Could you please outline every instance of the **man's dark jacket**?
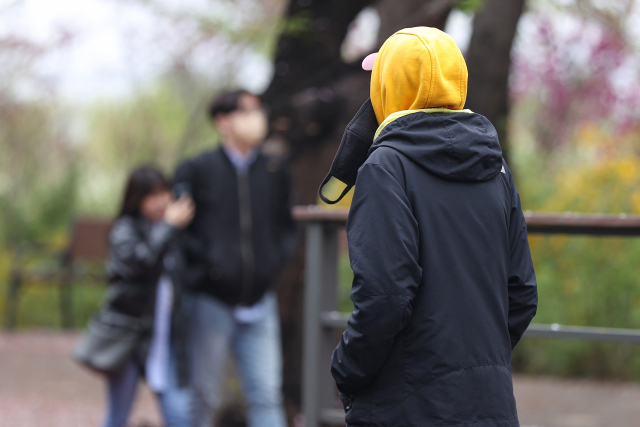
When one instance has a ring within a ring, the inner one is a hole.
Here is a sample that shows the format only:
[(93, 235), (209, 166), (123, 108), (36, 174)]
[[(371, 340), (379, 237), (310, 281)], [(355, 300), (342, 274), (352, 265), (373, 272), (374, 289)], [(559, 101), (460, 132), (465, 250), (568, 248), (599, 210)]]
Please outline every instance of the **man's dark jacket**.
[(354, 276), (351, 295), (355, 308), (340, 342), (333, 354), (331, 371), (342, 394), (351, 397), (346, 418), (349, 426), (474, 426), (519, 426), (510, 372), (511, 352), (536, 313), (537, 287), (527, 239), (527, 229), (511, 173), (503, 160), (495, 129), (484, 116), (467, 113), (419, 113), (402, 116), (385, 127), (373, 144), (368, 159), (359, 171), (347, 226), (349, 249)]
[(196, 213), (193, 221), (183, 234), (184, 274), (183, 280), (188, 288), (213, 296), (230, 305), (251, 305), (257, 302), (272, 285), (293, 253), (295, 242), (295, 224), (291, 215), (291, 185), (288, 170), (280, 160), (259, 153), (246, 173), (239, 174), (223, 149), (219, 148), (202, 154), (185, 162), (178, 167), (175, 178), (177, 184), (188, 184), (196, 205)]

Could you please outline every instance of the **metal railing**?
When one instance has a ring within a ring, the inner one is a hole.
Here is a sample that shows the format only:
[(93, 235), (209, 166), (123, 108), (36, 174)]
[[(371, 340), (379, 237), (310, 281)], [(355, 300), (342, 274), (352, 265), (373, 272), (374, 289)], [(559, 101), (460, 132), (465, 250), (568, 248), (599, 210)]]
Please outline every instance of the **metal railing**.
[[(339, 249), (338, 231), (347, 224), (348, 210), (324, 209), (314, 206), (298, 206), (293, 210), (295, 219), (306, 224), (306, 263), (304, 281), (304, 327), (302, 393), (302, 408), (305, 419), (305, 427), (317, 427), (321, 425), (344, 425), (344, 411), (335, 408), (336, 390), (333, 379), (329, 372), (331, 353), (337, 344), (336, 330), (345, 330), (349, 314), (337, 312), (337, 269)], [(620, 215), (595, 215), (570, 213), (560, 214), (549, 214), (525, 212), (528, 233), (557, 234), (575, 234), (605, 236), (640, 236), (640, 216)], [(640, 330), (576, 326), (531, 324), (525, 333), (527, 337), (570, 339), (640, 344)]]

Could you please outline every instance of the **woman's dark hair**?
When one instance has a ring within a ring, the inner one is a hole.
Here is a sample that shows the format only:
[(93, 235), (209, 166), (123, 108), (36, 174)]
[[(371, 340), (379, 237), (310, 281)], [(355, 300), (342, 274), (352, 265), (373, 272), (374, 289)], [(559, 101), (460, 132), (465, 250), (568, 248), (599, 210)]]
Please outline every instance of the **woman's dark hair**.
[(140, 206), (142, 201), (146, 196), (158, 191), (164, 190), (171, 191), (171, 186), (169, 182), (158, 169), (152, 166), (143, 166), (134, 170), (130, 175), (125, 190), (123, 203), (118, 217), (127, 216), (140, 216)]
[(211, 102), (208, 109), (208, 115), (210, 119), (214, 119), (219, 114), (228, 114), (237, 110), (239, 106), (239, 100), (244, 95), (257, 96), (245, 90), (236, 90), (234, 91), (226, 92), (220, 95)]

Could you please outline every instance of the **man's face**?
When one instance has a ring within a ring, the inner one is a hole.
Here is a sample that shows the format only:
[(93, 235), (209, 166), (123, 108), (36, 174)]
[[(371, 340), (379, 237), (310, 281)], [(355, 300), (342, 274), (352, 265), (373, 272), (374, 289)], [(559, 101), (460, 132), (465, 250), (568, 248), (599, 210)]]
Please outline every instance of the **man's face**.
[(238, 109), (226, 115), (219, 115), (216, 119), (216, 124), (226, 139), (241, 144), (246, 148), (255, 148), (263, 141), (267, 134), (267, 122), (266, 115), (263, 110), (259, 98), (249, 94), (244, 94), (239, 98), (238, 105)]

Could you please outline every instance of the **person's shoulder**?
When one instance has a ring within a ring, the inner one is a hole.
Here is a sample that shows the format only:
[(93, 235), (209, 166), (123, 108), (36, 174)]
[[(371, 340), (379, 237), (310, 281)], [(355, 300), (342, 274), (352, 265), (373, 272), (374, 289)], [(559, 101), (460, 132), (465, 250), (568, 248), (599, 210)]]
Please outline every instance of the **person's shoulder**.
[(136, 233), (139, 225), (137, 219), (132, 216), (128, 215), (123, 215), (116, 219), (113, 224), (109, 234), (109, 238), (111, 242), (119, 241), (127, 238)]
[(200, 170), (208, 170), (215, 161), (215, 159), (221, 155), (221, 147), (211, 149), (200, 153), (196, 156), (185, 159), (181, 161), (176, 169), (175, 179), (182, 180), (192, 180), (199, 176)]
[(377, 148), (372, 152), (364, 163), (362, 167), (373, 168), (368, 172), (380, 177), (385, 176), (389, 176), (399, 183), (404, 183), (406, 179), (406, 171), (407, 167), (406, 163), (408, 159), (401, 153), (393, 148), (386, 146), (382, 146)]
[(402, 163), (406, 157), (396, 149), (388, 146), (382, 146), (375, 149), (368, 157), (364, 164), (373, 164), (378, 165), (389, 171), (395, 170), (402, 167)]
[(131, 227), (135, 227), (136, 220), (133, 216), (129, 215), (122, 215), (115, 220), (112, 225), (112, 230), (117, 229), (119, 229)]
[(221, 155), (222, 151), (221, 147), (215, 147), (217, 148), (210, 149), (202, 152), (194, 156), (183, 161), (180, 165), (188, 165), (197, 167), (204, 164), (208, 164), (212, 159), (217, 157)]
[(192, 157), (185, 158), (180, 162), (179, 167), (184, 165), (193, 166), (198, 166), (208, 162), (213, 158), (220, 156), (222, 153), (222, 147), (216, 147), (201, 152)]

